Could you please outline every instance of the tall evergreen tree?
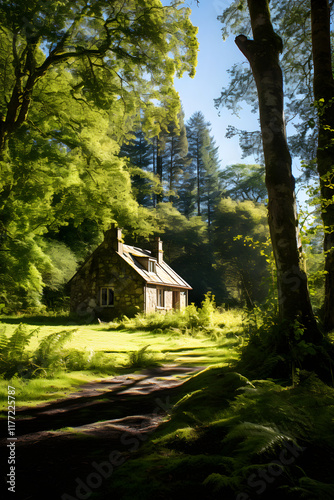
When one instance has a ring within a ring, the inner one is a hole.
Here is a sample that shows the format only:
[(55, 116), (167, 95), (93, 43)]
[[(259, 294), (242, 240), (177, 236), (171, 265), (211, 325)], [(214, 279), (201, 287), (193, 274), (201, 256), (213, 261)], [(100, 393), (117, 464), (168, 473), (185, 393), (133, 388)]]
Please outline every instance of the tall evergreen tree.
[(211, 224), (215, 208), (220, 198), (221, 193), (219, 179), (219, 166), (220, 162), (218, 154), (218, 147), (216, 147), (214, 139), (209, 135), (209, 131), (206, 131), (204, 143), (201, 152), (203, 161), (204, 169), (201, 181), (202, 189), (203, 193), (202, 198), (202, 202), (203, 206), (202, 211), (202, 215), (206, 217), (209, 229)]
[(165, 173), (165, 178), (168, 188), (168, 198), (170, 202), (175, 202), (178, 197), (178, 193), (180, 185), (180, 181), (183, 173), (184, 167), (187, 162), (186, 158), (188, 151), (188, 144), (185, 124), (184, 123), (184, 113), (182, 109), (178, 115), (178, 123), (172, 122), (168, 125), (168, 135), (166, 139), (165, 160), (166, 164)]
[(194, 198), (193, 203), (196, 207), (196, 214), (199, 216), (205, 216), (210, 225), (212, 211), (218, 192), (218, 173), (219, 167), (218, 150), (213, 139), (210, 135), (210, 123), (206, 122), (202, 112), (195, 112), (189, 120), (187, 124), (187, 132), (189, 155), (191, 161), (187, 169), (189, 178), (193, 177), (195, 181), (193, 188), (191, 192)]
[(191, 169), (196, 180), (196, 210), (198, 217), (202, 213), (201, 209), (202, 193), (202, 176), (203, 178), (205, 168), (203, 158), (203, 154), (204, 150), (203, 147), (207, 138), (207, 131), (209, 124), (205, 119), (202, 112), (198, 111), (192, 115), (187, 124), (187, 133), (189, 148), (189, 152), (192, 162), (189, 171)]
[(128, 166), (131, 178), (133, 194), (140, 205), (147, 207), (153, 206), (155, 193), (159, 190), (158, 181), (153, 172), (153, 161), (154, 149), (153, 144), (148, 142), (145, 137), (144, 132), (140, 129), (133, 133), (133, 136), (130, 141), (124, 142), (120, 150), (120, 157), (126, 157), (128, 161)]

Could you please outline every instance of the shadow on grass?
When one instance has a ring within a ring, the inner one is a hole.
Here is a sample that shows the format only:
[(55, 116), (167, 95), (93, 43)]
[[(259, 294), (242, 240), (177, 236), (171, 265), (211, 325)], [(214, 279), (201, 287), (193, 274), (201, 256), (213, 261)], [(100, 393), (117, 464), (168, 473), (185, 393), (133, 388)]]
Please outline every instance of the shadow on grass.
[[(30, 316), (32, 315), (9, 316), (0, 316), (0, 320), (7, 324), (18, 325), (22, 323), (32, 326), (68, 326), (85, 325), (88, 323), (84, 320), (74, 316), (64, 314), (64, 315), (51, 316), (43, 315), (38, 315)], [(95, 326), (95, 322), (92, 324)], [(97, 321), (96, 325), (98, 325)]]
[[(184, 380), (166, 382), (166, 377), (178, 375), (189, 375), (201, 369), (199, 367), (191, 369), (185, 367), (164, 365), (166, 366), (142, 370), (139, 375), (119, 376), (111, 379), (94, 382), (82, 385), (78, 391), (73, 393), (68, 397), (51, 402), (46, 402), (33, 407), (26, 407), (18, 408), (16, 414), (16, 432), (18, 436), (54, 429), (59, 429), (65, 426), (77, 427), (99, 421), (122, 418), (126, 416), (147, 414), (153, 411), (156, 399), (163, 396), (167, 390), (170, 397), (183, 384)], [(0, 435), (5, 436), (8, 424), (7, 420), (0, 420)]]

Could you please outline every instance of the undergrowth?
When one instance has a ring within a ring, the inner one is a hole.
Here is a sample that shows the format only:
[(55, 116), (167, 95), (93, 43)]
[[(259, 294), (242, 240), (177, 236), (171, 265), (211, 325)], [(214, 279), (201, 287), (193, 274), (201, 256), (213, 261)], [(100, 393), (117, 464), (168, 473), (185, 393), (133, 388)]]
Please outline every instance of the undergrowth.
[(181, 311), (167, 311), (165, 314), (157, 313), (146, 314), (140, 313), (133, 318), (129, 318), (124, 316), (119, 320), (112, 321), (107, 328), (109, 330), (123, 329), (135, 331), (148, 331), (160, 333), (173, 333), (182, 335), (186, 334), (194, 336), (201, 334), (207, 335), (217, 339), (222, 336), (227, 330), (230, 332), (235, 329), (238, 330), (240, 325), (241, 319), (236, 311), (230, 312), (226, 311), (222, 312), (216, 307), (215, 298), (211, 293), (207, 293), (200, 307), (196, 307), (193, 303)]
[(24, 325), (20, 324), (8, 338), (4, 331), (0, 334), (0, 375), (5, 379), (10, 379), (15, 376), (27, 379), (39, 377), (52, 377), (57, 373), (61, 371), (76, 371), (89, 370), (101, 372), (110, 372), (114, 368), (110, 357), (100, 352), (92, 352), (82, 351), (75, 349), (65, 349), (64, 344), (69, 341), (76, 330), (65, 330), (49, 334), (40, 341), (38, 347), (33, 351), (29, 350), (29, 344), (32, 337), (37, 335), (39, 330), (28, 331)]
[(319, 380), (315, 374), (305, 374), (302, 382), (297, 386), (283, 386), (273, 380), (250, 380), (238, 373), (218, 367), (207, 369), (183, 384), (168, 420), (162, 424), (150, 442), (144, 445), (135, 458), (116, 471), (110, 484), (109, 493), (125, 500), (136, 497), (136, 492), (140, 491), (142, 500), (179, 498), (182, 491), (193, 499), (214, 499), (249, 500), (253, 498), (276, 500), (283, 498), (315, 500), (320, 499), (330, 500), (334, 498), (334, 483), (332, 473), (334, 465), (334, 390)]
[(324, 336), (321, 344), (315, 344), (304, 339), (304, 329), (297, 319), (291, 324), (281, 321), (274, 307), (265, 308), (261, 307), (256, 307), (245, 315), (243, 325), (245, 343), (242, 346), (240, 358), (237, 369), (248, 376), (262, 378), (268, 377), (281, 378), (289, 378), (293, 384), (299, 384), (300, 372), (304, 369), (317, 372), (320, 377), (327, 382), (334, 385), (334, 344), (329, 336)]
[(137, 369), (150, 367), (159, 365), (159, 361), (149, 349), (150, 345), (147, 345), (142, 348), (136, 351), (129, 353), (129, 361), (126, 367), (132, 369)]

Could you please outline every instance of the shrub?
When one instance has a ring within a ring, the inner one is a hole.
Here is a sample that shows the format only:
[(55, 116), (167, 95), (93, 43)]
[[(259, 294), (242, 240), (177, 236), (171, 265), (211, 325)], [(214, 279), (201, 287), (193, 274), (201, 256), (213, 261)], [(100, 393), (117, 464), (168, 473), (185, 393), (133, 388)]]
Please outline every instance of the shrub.
[(147, 345), (142, 348), (129, 354), (129, 362), (128, 367), (134, 369), (145, 368), (149, 366), (154, 366), (158, 364), (158, 362), (150, 351), (148, 351), (149, 345)]
[(42, 339), (37, 348), (34, 352), (29, 351), (28, 347), (31, 337), (39, 331), (37, 330), (28, 333), (25, 326), (20, 324), (9, 339), (3, 331), (0, 335), (0, 374), (6, 379), (18, 376), (26, 379), (40, 377), (49, 377), (62, 370), (67, 371), (91, 370), (100, 372), (109, 373), (113, 370), (113, 363), (110, 357), (101, 352), (91, 353), (74, 349), (64, 349), (64, 345), (71, 337), (75, 330), (66, 330), (59, 332), (52, 333)]
[(167, 332), (173, 332), (181, 334), (187, 334), (195, 335), (200, 332), (210, 335), (213, 333), (217, 334), (221, 325), (221, 313), (217, 310), (214, 296), (209, 292), (202, 303), (202, 308), (197, 308), (193, 303), (182, 311), (168, 311), (164, 314), (158, 313), (145, 314), (141, 313), (137, 314), (134, 318), (129, 318), (125, 316), (119, 321), (115, 321), (109, 324), (109, 330), (119, 329)]

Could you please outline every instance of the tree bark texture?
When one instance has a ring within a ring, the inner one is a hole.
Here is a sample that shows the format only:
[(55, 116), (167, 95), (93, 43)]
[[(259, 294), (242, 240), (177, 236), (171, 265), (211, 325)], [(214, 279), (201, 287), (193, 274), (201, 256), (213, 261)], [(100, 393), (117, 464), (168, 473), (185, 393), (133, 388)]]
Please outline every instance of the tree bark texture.
[(314, 71), (314, 95), (318, 112), (319, 130), (318, 134), (317, 165), (320, 181), (322, 216), (325, 232), (324, 241), (325, 263), (325, 291), (324, 314), (324, 327), (326, 331), (334, 330), (334, 201), (333, 197), (334, 179), (334, 82), (332, 70), (330, 34), (330, 10), (328, 0), (311, 0), (312, 44)]
[(266, 171), (266, 184), (268, 192), (268, 214), (270, 233), (277, 271), (278, 298), (280, 319), (291, 325), (297, 319), (305, 328), (305, 339), (316, 343), (321, 341), (321, 336), (318, 330), (311, 306), (308, 289), (307, 278), (301, 259), (301, 245), (299, 241), (295, 193), (295, 182), (291, 169), (291, 160), (286, 137), (283, 104), (283, 81), (281, 68), (279, 62), (279, 55), (282, 50), (282, 40), (273, 30), (270, 15), (269, 0), (248, 0), (248, 6), (254, 40), (250, 40), (242, 34), (236, 38), (236, 44), (249, 61), (257, 87), (259, 103), (261, 129)]

